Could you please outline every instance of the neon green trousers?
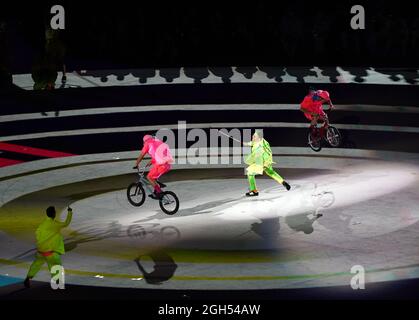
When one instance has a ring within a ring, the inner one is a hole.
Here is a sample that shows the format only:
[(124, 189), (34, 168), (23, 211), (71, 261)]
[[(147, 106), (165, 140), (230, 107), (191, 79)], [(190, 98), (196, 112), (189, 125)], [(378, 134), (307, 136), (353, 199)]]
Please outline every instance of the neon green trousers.
[[(272, 166), (268, 167), (265, 167), (263, 171), (270, 177), (272, 178), (279, 183), (282, 184), (284, 180), (272, 167)], [(249, 188), (250, 191), (255, 191), (257, 190), (256, 183), (255, 175), (253, 174), (248, 174)]]
[(51, 272), (51, 268), (55, 265), (62, 265), (61, 262), (61, 255), (57, 253), (53, 253), (52, 255), (46, 257), (37, 252), (35, 260), (30, 267), (30, 268), (27, 275), (28, 278), (33, 278), (40, 270), (42, 266), (46, 263), (47, 263), (48, 268)]

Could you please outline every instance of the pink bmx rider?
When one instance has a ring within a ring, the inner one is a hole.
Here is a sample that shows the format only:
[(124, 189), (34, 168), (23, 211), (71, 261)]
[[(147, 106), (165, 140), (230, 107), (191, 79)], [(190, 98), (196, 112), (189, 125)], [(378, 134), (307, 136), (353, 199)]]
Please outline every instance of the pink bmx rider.
[(146, 134), (143, 138), (143, 142), (144, 144), (140, 154), (135, 163), (135, 168), (137, 168), (139, 164), (142, 160), (146, 154), (150, 154), (151, 160), (147, 165), (148, 166), (152, 163), (152, 167), (148, 173), (147, 178), (150, 183), (154, 189), (154, 193), (149, 196), (155, 199), (160, 199), (161, 187), (157, 180), (164, 174), (171, 170), (171, 163), (173, 163), (173, 159), (168, 145), (155, 137)]
[(328, 118), (326, 114), (323, 109), (323, 104), (327, 103), (330, 107), (331, 110), (334, 107), (331, 101), (329, 92), (324, 90), (320, 90), (314, 91), (315, 90), (310, 90), (309, 94), (306, 96), (300, 105), (301, 106), (301, 110), (304, 114), (307, 119), (311, 121), (310, 132), (313, 132), (318, 122), (323, 122), (328, 126)]

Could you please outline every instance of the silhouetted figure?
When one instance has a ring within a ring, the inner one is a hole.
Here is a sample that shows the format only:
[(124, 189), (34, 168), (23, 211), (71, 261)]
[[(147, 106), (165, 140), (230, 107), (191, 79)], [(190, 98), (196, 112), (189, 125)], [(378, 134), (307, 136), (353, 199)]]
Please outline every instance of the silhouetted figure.
[(329, 77), (330, 82), (334, 83), (338, 82), (338, 76), (340, 75), (336, 67), (318, 67), (322, 70), (321, 74)]
[(58, 71), (62, 71), (63, 75), (61, 81), (62, 87), (64, 86), (67, 80), (66, 75), (66, 67), (64, 61), (66, 48), (59, 36), (59, 32), (48, 27), (45, 32), (45, 45), (41, 53), (35, 61), (32, 70), (32, 77), (34, 81), (34, 90), (53, 90), (58, 76)]
[(194, 82), (197, 83), (202, 83), (202, 80), (208, 77), (209, 75), (208, 69), (206, 68), (184, 68), (184, 72), (187, 77), (194, 79)]
[(311, 209), (305, 209), (308, 210), (304, 213), (289, 215), (285, 217), (285, 221), (290, 228), (298, 232), (302, 231), (306, 234), (310, 234), (314, 231), (313, 224), (317, 220), (324, 215), (318, 212), (322, 209), (331, 207), (335, 203), (335, 198), (334, 193), (329, 191), (325, 191), (319, 192), (317, 191), (311, 195)]
[(399, 76), (400, 72), (400, 70), (398, 69), (378, 68), (375, 68), (375, 72), (376, 71), (383, 74), (389, 75), (389, 79), (395, 82), (398, 82), (403, 79)]
[(138, 77), (139, 79), (139, 83), (143, 84), (147, 83), (147, 79), (155, 77), (156, 73), (156, 70), (151, 68), (146, 68), (148, 69), (138, 69), (132, 72), (133, 76)]
[(157, 285), (169, 280), (171, 278), (172, 278), (178, 266), (172, 258), (166, 253), (162, 251), (153, 251), (155, 252), (148, 253), (147, 256), (151, 257), (154, 263), (153, 271), (147, 272), (141, 264), (140, 260), (141, 256), (134, 260), (142, 274), (145, 280), (148, 284), (152, 284)]
[(236, 70), (236, 72), (243, 74), (246, 79), (252, 79), (254, 73), (256, 73), (258, 71), (256, 67), (237, 67)]
[(122, 81), (126, 78), (124, 77), (128, 75), (131, 73), (130, 70), (118, 70), (118, 72), (113, 72), (113, 74), (115, 74), (117, 81)]
[(317, 76), (317, 74), (316, 72), (311, 70), (311, 68), (307, 68), (299, 67), (295, 68), (291, 67), (292, 68), (286, 68), (286, 72), (290, 75), (296, 77), (297, 82), (301, 83), (305, 83), (304, 77), (309, 76)]
[(97, 78), (99, 78), (101, 82), (105, 83), (109, 81), (109, 76), (115, 75), (117, 81), (123, 81), (127, 75), (131, 74), (131, 70), (109, 70), (105, 69), (103, 70), (89, 70), (80, 72), (81, 77), (82, 76), (89, 76)]
[(415, 84), (419, 82), (419, 74), (418, 70), (414, 70), (414, 69), (412, 70), (403, 70), (400, 72), (404, 77), (406, 82), (410, 84)]
[(267, 74), (267, 78), (272, 79), (279, 83), (283, 81), (282, 76), (286, 75), (286, 73), (284, 69), (284, 67), (259, 67), (259, 69)]
[(54, 64), (50, 61), (44, 56), (39, 56), (35, 61), (32, 70), (32, 78), (34, 82), (33, 90), (52, 90), (55, 88), (55, 84), (57, 77), (57, 72)]
[(232, 68), (230, 67), (209, 67), (208, 70), (216, 76), (221, 78), (224, 84), (225, 83), (231, 83), (231, 78), (233, 75), (234, 74)]
[(160, 76), (164, 78), (168, 83), (172, 83), (174, 79), (176, 79), (180, 77), (180, 69), (178, 68), (162, 68), (164, 69), (160, 69)]
[[(322, 216), (322, 214), (314, 214), (310, 212), (311, 213), (306, 213), (286, 216), (285, 221), (290, 228), (298, 232), (302, 231), (306, 234), (310, 234), (314, 231), (313, 224), (314, 222)], [(311, 215), (313, 217), (308, 217)]]
[(392, 69), (386, 68), (375, 68), (375, 71), (379, 72), (383, 74), (389, 75), (389, 79), (395, 82), (401, 81), (404, 78), (405, 81), (410, 84), (415, 84), (416, 82), (415, 78), (419, 78), (419, 75), (416, 69), (400, 69), (396, 68)]
[(358, 83), (361, 83), (365, 81), (366, 80), (363, 78), (368, 76), (367, 70), (366, 68), (356, 67), (342, 67), (342, 69), (349, 72), (350, 74), (355, 76), (354, 81)]

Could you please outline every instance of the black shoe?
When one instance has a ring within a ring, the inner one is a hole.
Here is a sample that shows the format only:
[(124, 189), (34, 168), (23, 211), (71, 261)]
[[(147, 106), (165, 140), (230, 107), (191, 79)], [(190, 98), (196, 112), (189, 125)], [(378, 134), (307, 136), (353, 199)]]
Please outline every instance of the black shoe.
[(246, 193), (246, 196), (249, 197), (257, 196), (260, 194), (256, 191), (250, 191)]
[(25, 288), (30, 288), (31, 284), (30, 283), (30, 278), (26, 277), (26, 280), (25, 278), (23, 285), (24, 283)]
[(165, 184), (159, 181), (157, 181), (157, 182), (160, 187), (160, 188), (164, 188), (167, 186)]
[(285, 181), (283, 181), (282, 185), (283, 183), (283, 185), (287, 190), (288, 192), (291, 188), (291, 186)]

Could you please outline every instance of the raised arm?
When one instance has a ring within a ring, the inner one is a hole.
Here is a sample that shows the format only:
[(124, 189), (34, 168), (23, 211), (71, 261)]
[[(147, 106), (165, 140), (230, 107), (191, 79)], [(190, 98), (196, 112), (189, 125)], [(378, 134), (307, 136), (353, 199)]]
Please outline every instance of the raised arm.
[(55, 220), (57, 221), (55, 221), (59, 226), (61, 228), (67, 227), (71, 222), (72, 220), (72, 214), (73, 216), (72, 209), (70, 208), (68, 208), (67, 212), (67, 216), (65, 221), (63, 222)]

